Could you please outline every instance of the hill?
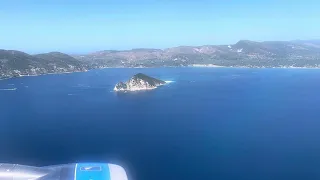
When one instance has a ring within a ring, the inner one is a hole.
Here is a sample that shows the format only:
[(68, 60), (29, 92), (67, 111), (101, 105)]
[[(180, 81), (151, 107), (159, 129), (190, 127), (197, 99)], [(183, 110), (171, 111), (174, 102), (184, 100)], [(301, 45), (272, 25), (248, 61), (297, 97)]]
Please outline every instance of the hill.
[(55, 52), (35, 55), (31, 55), (20, 51), (10, 50), (0, 50), (0, 78), (6, 78), (22, 76), (28, 76), (45, 74), (52, 73), (58, 73), (71, 72), (82, 71), (86, 70), (86, 65), (82, 62), (66, 54)]
[(164, 49), (136, 49), (124, 51), (101, 51), (80, 56), (76, 56), (76, 58), (87, 63), (96, 68), (103, 67), (154, 67), (177, 66), (191, 66), (195, 64), (201, 64), (199, 65), (213, 64), (221, 66), (236, 67), (288, 67), (292, 66), (297, 67), (318, 67), (320, 64), (320, 41), (314, 40), (304, 41), (300, 40), (296, 41), (272, 41), (258, 42), (246, 40), (242, 40), (232, 45), (215, 45), (193, 46), (183, 46)]
[(284, 41), (269, 41), (259, 42), (247, 40), (241, 40), (234, 44), (226, 45), (181, 46), (164, 49), (150, 49), (142, 48), (122, 51), (112, 50), (107, 50), (81, 55), (72, 56), (58, 52), (54, 52), (32, 55), (20, 51), (10, 50), (0, 50), (0, 78), (7, 78), (19, 76), (38, 75), (43, 74), (85, 71), (89, 69), (112, 67), (173, 67), (196, 66), (204, 66), (211, 65), (229, 67), (253, 67), (257, 68), (270, 67), (309, 67), (316, 68), (320, 67), (320, 40), (306, 40)]

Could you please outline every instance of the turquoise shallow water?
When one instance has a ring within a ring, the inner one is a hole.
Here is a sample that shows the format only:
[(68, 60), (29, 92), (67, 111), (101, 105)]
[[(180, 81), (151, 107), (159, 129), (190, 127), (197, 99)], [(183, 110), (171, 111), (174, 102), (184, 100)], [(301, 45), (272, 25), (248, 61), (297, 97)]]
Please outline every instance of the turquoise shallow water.
[[(126, 168), (132, 180), (170, 180), (219, 179), (223, 180), (240, 179), (250, 180), (263, 179), (320, 179), (320, 94), (320, 71), (311, 69), (239, 69), (217, 68), (160, 68), (158, 69), (105, 69), (79, 73), (20, 78), (0, 81), (0, 161), (33, 165), (44, 165), (74, 162), (94, 161), (118, 163)], [(139, 71), (173, 83), (151, 91), (121, 94), (112, 92), (115, 83), (125, 80)]]

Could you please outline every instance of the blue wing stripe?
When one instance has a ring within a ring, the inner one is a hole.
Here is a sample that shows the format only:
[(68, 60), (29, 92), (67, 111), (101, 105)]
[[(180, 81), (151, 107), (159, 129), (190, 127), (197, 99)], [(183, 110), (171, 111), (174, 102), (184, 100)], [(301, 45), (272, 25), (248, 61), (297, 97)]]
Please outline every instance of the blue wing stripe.
[(75, 176), (74, 180), (110, 180), (110, 173), (108, 165), (103, 163), (77, 163), (75, 169)]

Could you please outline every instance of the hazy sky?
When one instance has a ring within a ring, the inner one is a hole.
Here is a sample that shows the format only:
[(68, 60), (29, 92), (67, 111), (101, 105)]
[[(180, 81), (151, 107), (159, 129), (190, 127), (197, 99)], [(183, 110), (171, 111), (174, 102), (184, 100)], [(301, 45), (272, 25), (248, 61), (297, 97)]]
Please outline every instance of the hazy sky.
[(261, 41), (268, 40), (320, 39), (320, 1), (316, 0), (208, 0), (0, 0), (0, 49), (15, 49), (32, 53), (54, 51), (60, 51), (68, 53), (83, 53), (93, 51), (109, 49), (128, 49), (141, 47), (150, 48), (162, 48), (183, 45), (228, 44), (236, 43), (239, 39), (245, 39)]

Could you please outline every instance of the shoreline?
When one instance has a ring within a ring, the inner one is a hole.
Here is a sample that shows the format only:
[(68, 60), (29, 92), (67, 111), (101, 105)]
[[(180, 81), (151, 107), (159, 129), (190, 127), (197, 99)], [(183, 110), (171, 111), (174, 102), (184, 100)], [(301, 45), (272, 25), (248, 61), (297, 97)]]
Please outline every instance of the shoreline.
[(234, 67), (230, 66), (221, 66), (213, 65), (215, 66), (199, 65), (195, 66), (189, 65), (191, 66), (179, 66), (181, 67), (175, 66), (156, 67), (106, 67), (93, 69), (82, 71), (68, 72), (50, 73), (34, 75), (23, 75), (12, 77), (6, 77), (0, 78), (0, 81), (5, 80), (18, 78), (25, 77), (32, 77), (50, 75), (71, 74), (76, 73), (80, 73), (87, 72), (95, 70), (110, 69), (142, 69), (161, 68), (234, 68), (253, 69), (320, 69), (320, 67), (254, 67), (238, 66)]
[(173, 81), (164, 81), (167, 83), (159, 85), (154, 87), (148, 88), (136, 88), (129, 90), (116, 90), (114, 87), (113, 91), (116, 92), (126, 92), (124, 93), (128, 92), (132, 92), (143, 91), (147, 91), (157, 89), (159, 87), (164, 86), (170, 83), (175, 82)]
[(154, 87), (152, 88), (145, 88), (141, 89), (143, 88), (138, 89), (126, 90), (115, 90), (115, 89), (112, 91), (117, 92), (130, 92), (145, 91), (152, 90), (157, 88), (158, 87)]

